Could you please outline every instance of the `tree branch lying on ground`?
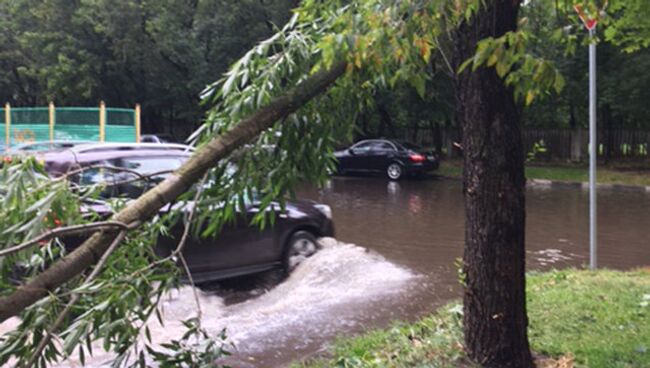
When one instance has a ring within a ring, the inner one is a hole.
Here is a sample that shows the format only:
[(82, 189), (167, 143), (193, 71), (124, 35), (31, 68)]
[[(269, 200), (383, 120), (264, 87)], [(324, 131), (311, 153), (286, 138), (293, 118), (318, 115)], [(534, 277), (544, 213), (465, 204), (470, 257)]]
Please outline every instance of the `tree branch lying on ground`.
[[(306, 103), (330, 87), (346, 70), (347, 62), (338, 62), (328, 69), (319, 71), (286, 93), (272, 100), (269, 104), (242, 120), (222, 135), (214, 138), (190, 157), (188, 161), (176, 172), (112, 217), (112, 221), (128, 224), (138, 221), (142, 222), (151, 218), (161, 208), (185, 192), (211, 168), (237, 148), (248, 142), (279, 120), (294, 112)], [(105, 230), (96, 232), (77, 249), (57, 262), (51, 267), (38, 275), (9, 295), (0, 299), (0, 323), (17, 314), (82, 272), (100, 259), (120, 232)]]

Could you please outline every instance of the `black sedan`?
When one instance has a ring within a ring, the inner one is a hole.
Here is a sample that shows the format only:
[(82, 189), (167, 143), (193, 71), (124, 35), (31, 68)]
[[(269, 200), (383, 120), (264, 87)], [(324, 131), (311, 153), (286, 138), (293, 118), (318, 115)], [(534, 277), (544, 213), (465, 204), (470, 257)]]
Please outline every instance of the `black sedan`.
[(395, 140), (383, 139), (373, 139), (360, 141), (348, 148), (334, 153), (338, 161), (338, 173), (343, 174), (354, 172), (383, 173), (391, 180), (397, 180), (406, 175), (420, 175), (438, 168), (439, 162), (433, 152), (424, 151), (421, 147), (410, 143)]

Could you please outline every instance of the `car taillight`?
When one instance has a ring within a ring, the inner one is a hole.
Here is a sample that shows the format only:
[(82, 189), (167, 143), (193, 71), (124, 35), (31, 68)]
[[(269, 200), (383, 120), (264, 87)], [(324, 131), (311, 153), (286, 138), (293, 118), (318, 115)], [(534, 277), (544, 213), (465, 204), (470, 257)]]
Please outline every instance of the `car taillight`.
[(409, 156), (410, 160), (414, 162), (421, 162), (425, 161), (425, 157), (423, 155), (417, 154), (412, 154), (410, 155)]

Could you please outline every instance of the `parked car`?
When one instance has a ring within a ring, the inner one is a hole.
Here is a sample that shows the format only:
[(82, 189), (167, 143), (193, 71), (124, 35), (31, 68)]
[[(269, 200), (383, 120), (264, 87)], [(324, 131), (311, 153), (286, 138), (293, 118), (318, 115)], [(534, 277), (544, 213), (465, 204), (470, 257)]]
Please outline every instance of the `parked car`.
[(36, 142), (22, 143), (5, 147), (3, 154), (3, 162), (10, 162), (17, 158), (28, 156), (38, 155), (47, 152), (51, 152), (65, 150), (79, 145), (93, 143), (86, 141), (46, 141), (42, 142)]
[[(278, 267), (290, 270), (305, 258), (315, 253), (318, 248), (317, 237), (334, 236), (334, 227), (330, 208), (326, 205), (304, 200), (288, 201), (283, 212), (278, 203), (272, 203), (270, 210), (277, 211), (275, 225), (262, 230), (250, 224), (250, 220), (260, 211), (260, 203), (254, 197), (245, 201), (245, 208), (238, 212), (235, 222), (225, 226), (216, 238), (190, 238), (186, 244), (183, 253), (195, 282), (199, 283), (255, 273)], [(138, 196), (148, 187), (133, 183), (118, 184), (134, 174), (104, 169), (108, 166), (123, 168), (145, 175), (160, 173), (157, 177), (161, 179), (171, 170), (178, 168), (190, 155), (186, 146), (163, 144), (139, 144), (122, 145), (116, 144), (109, 147), (105, 145), (88, 145), (75, 147), (69, 150), (44, 155), (45, 170), (53, 176), (58, 176), (79, 168), (90, 168), (72, 179), (80, 184), (108, 183), (110, 189), (103, 196), (124, 196), (133, 198)], [(183, 232), (183, 224), (171, 229), (168, 236), (162, 236), (155, 242), (155, 253), (162, 257), (170, 255), (177, 245)], [(111, 214), (108, 206), (95, 203), (84, 208), (98, 214), (103, 218), (108, 218)], [(69, 249), (80, 245), (81, 238), (74, 241), (64, 241)], [(186, 210), (194, 204), (189, 202), (180, 207)], [(112, 189), (110, 183), (118, 183)]]
[(420, 175), (438, 168), (439, 162), (434, 152), (427, 151), (416, 145), (406, 142), (387, 139), (371, 139), (360, 141), (348, 148), (334, 153), (334, 155), (338, 161), (338, 173), (343, 174), (353, 172), (384, 173), (390, 180), (397, 180), (406, 175)]

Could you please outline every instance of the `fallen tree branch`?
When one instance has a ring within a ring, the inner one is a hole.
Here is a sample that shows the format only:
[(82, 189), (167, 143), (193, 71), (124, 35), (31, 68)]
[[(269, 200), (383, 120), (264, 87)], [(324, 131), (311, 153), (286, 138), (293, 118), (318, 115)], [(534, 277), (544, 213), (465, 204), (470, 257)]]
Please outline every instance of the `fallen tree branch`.
[(100, 169), (121, 172), (125, 172), (133, 175), (139, 178), (139, 180), (148, 181), (152, 175), (145, 175), (140, 173), (135, 170), (127, 168), (117, 167), (119, 166), (101, 164), (97, 164), (78, 168), (73, 170), (69, 170), (61, 175), (54, 177), (34, 189), (37, 191), (42, 189), (50, 185), (60, 182), (69, 178), (74, 175), (75, 175), (94, 169)]
[[(347, 62), (338, 62), (328, 69), (322, 69), (282, 95), (275, 98), (267, 105), (239, 122), (223, 134), (214, 138), (198, 150), (173, 174), (113, 216), (112, 220), (126, 224), (147, 221), (163, 207), (185, 192), (210, 169), (236, 149), (248, 142), (281, 119), (296, 111), (302, 106), (331, 86), (346, 70)], [(78, 248), (26, 283), (7, 296), (0, 298), (0, 322), (17, 315), (23, 310), (84, 271), (88, 267), (98, 262), (117, 236), (115, 232), (100, 231), (95, 233)]]
[(185, 272), (191, 285), (197, 309), (197, 319), (200, 326), (202, 315), (202, 310), (200, 301), (194, 281), (182, 251), (186, 243), (191, 225), (197, 206), (197, 204), (203, 192), (204, 184), (207, 178), (207, 174), (202, 178), (194, 198), (194, 204), (186, 218), (184, 230), (178, 245), (168, 258), (171, 258), (177, 255), (181, 261)]
[(138, 226), (138, 224), (134, 223), (130, 225), (121, 222), (113, 221), (103, 221), (86, 224), (61, 227), (49, 230), (36, 237), (26, 241), (18, 245), (8, 248), (0, 250), (0, 258), (23, 250), (53, 238), (63, 236), (87, 234), (96, 232), (97, 230), (108, 229), (116, 229), (129, 230)]
[[(53, 324), (48, 328), (46, 334), (32, 354), (28, 362), (24, 367), (30, 367), (34, 366), (40, 355), (50, 341), (56, 331), (61, 325), (73, 307), (79, 299), (81, 294), (79, 293), (75, 293), (57, 317)], [(93, 281), (96, 276), (98, 276), (109, 257), (114, 251), (125, 237), (126, 235), (126, 230), (122, 230), (118, 234), (86, 280), (85, 280), (83, 285), (87, 285)]]

